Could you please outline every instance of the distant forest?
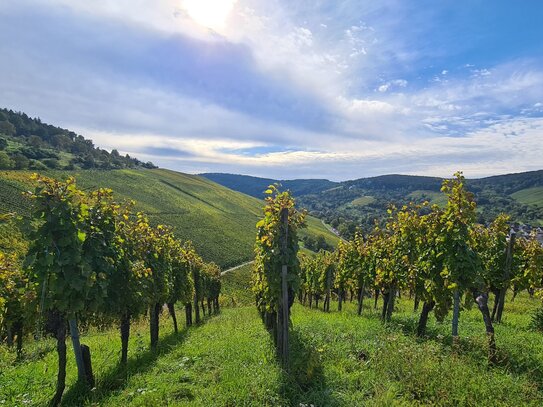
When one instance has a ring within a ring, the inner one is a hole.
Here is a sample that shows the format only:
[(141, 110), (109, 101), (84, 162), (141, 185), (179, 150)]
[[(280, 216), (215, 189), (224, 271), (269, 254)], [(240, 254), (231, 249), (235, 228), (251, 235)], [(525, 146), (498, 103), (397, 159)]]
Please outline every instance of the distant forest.
[[(291, 190), (295, 197), (299, 206), (308, 209), (310, 214), (323, 220), (337, 230), (342, 237), (351, 239), (357, 230), (367, 233), (373, 229), (376, 221), (383, 227), (388, 216), (387, 210), (391, 204), (399, 208), (412, 202), (419, 203), (426, 201), (441, 206), (446, 205), (446, 197), (440, 191), (443, 179), (437, 177), (398, 175), (393, 174), (340, 182), (324, 180), (302, 179), (283, 181), (232, 174), (208, 173), (200, 175), (227, 187), (262, 199), (264, 190), (272, 183), (280, 183), (282, 188)], [(478, 207), (477, 214), (479, 223), (488, 224), (501, 213), (508, 213), (514, 222), (535, 226), (543, 226), (543, 170), (466, 180), (467, 187), (475, 196)]]
[(0, 169), (29, 169), (33, 170), (56, 169), (74, 170), (79, 168), (84, 169), (96, 169), (149, 168), (157, 168), (152, 162), (143, 162), (127, 154), (123, 156), (116, 150), (108, 151), (95, 147), (92, 141), (72, 131), (44, 123), (38, 118), (33, 118), (24, 113), (0, 108)]

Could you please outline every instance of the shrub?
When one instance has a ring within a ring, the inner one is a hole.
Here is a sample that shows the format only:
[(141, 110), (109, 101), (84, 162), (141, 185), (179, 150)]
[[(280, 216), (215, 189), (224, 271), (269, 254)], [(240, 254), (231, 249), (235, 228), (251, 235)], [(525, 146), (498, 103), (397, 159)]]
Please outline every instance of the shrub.
[(532, 320), (530, 324), (530, 328), (537, 331), (543, 332), (543, 306), (539, 308), (532, 314)]

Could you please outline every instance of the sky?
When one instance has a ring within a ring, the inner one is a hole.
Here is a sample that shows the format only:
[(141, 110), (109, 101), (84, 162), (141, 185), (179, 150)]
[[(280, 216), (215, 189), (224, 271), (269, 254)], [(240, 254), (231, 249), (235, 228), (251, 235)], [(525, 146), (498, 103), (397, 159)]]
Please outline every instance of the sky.
[(468, 178), (543, 169), (543, 2), (537, 0), (512, 1), (508, 0), (346, 0), (342, 1), (294, 0), (19, 0), (0, 2), (0, 106), (25, 112), (46, 122), (74, 130), (106, 150), (115, 149), (166, 168), (190, 173), (226, 172), (282, 179), (313, 178), (344, 180), (392, 173), (449, 176), (460, 169)]

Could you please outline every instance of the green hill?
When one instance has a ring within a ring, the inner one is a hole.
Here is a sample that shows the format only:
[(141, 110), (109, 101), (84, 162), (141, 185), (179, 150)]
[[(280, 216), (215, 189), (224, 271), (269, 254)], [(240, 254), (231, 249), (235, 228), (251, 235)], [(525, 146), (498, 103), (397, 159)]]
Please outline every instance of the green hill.
[(318, 193), (334, 187), (338, 185), (338, 183), (323, 179), (306, 179), (284, 180), (278, 180), (267, 178), (263, 178), (244, 175), (217, 173), (205, 173), (200, 175), (204, 177), (234, 190), (239, 191), (257, 198), (264, 198), (263, 190), (264, 192), (270, 184), (280, 183), (283, 189), (290, 190), (294, 196)]
[[(308, 209), (310, 213), (331, 225), (347, 238), (352, 236), (357, 228), (367, 231), (373, 228), (375, 221), (382, 222), (387, 216), (387, 208), (392, 204), (399, 207), (412, 201), (421, 202), (427, 199), (431, 204), (445, 205), (446, 197), (439, 191), (444, 178), (393, 174), (333, 183), (326, 180), (302, 180), (280, 181), (284, 185), (290, 185), (299, 203)], [(535, 225), (543, 225), (543, 170), (501, 175), (477, 179), (468, 179), (466, 183), (469, 190), (474, 193), (478, 206), (479, 222), (486, 223), (491, 221), (500, 213), (508, 213), (515, 222)], [(203, 174), (230, 188), (251, 194), (262, 189), (263, 185), (279, 181), (232, 174)]]
[(375, 198), (371, 196), (361, 196), (361, 197), (354, 199), (350, 204), (354, 206), (365, 206), (375, 202)]
[(16, 169), (21, 170), (28, 169), (41, 171), (45, 169), (63, 169), (72, 170), (80, 168), (89, 169), (95, 168), (106, 169), (139, 168), (156, 168), (154, 164), (150, 162), (144, 163), (127, 155), (123, 156), (115, 149), (110, 152), (94, 146), (93, 142), (72, 131), (48, 124), (42, 122), (40, 118), (33, 118), (21, 112), (16, 112), (6, 109), (0, 109), (0, 169)]
[[(53, 177), (63, 179), (71, 175), (75, 176), (79, 186), (84, 189), (95, 189), (101, 187), (111, 188), (119, 199), (136, 200), (136, 209), (146, 212), (154, 224), (162, 223), (172, 226), (177, 236), (185, 240), (192, 240), (197, 250), (206, 260), (215, 262), (224, 267), (236, 265), (252, 258), (255, 235), (255, 225), (262, 212), (263, 202), (259, 200), (226, 188), (199, 176), (189, 175), (162, 169), (126, 169), (105, 171), (93, 170), (63, 171), (48, 171), (43, 174)], [(32, 188), (29, 171), (2, 171), (0, 175), (0, 213), (15, 212), (28, 217), (31, 203), (21, 193)], [(329, 243), (335, 245), (337, 237), (327, 230), (319, 220), (309, 218), (308, 229), (303, 231), (301, 235), (324, 235)]]

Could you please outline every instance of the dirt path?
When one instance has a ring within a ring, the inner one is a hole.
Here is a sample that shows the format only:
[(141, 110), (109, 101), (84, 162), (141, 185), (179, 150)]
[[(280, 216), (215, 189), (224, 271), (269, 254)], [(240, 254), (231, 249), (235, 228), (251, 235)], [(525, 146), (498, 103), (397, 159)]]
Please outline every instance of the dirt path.
[(254, 261), (249, 261), (233, 267), (223, 271), (222, 273), (221, 271), (221, 275), (223, 275), (227, 273), (235, 270), (247, 265), (254, 263)]

